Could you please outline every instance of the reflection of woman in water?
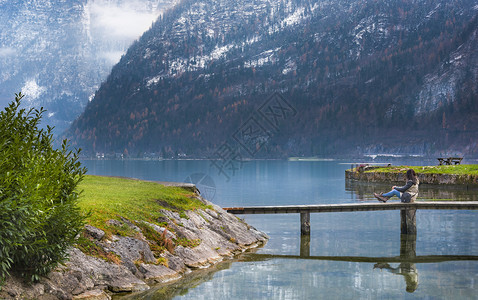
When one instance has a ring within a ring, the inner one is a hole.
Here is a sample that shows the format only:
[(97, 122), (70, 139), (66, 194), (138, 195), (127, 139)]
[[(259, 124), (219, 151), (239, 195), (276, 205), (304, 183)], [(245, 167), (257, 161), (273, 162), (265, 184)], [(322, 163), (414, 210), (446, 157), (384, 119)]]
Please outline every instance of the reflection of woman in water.
[(415, 263), (402, 263), (396, 268), (391, 267), (388, 263), (378, 263), (374, 265), (374, 269), (376, 268), (385, 269), (389, 270), (391, 273), (396, 274), (403, 275), (406, 283), (406, 292), (413, 293), (417, 289), (418, 285), (418, 274)]
[(402, 202), (413, 202), (416, 200), (418, 193), (418, 189), (419, 181), (414, 170), (413, 169), (409, 169), (406, 174), (407, 181), (405, 186), (399, 187), (393, 186), (391, 191), (387, 193), (382, 193), (380, 194), (374, 193), (374, 195), (379, 201), (384, 202), (390, 199), (394, 195), (401, 199)]

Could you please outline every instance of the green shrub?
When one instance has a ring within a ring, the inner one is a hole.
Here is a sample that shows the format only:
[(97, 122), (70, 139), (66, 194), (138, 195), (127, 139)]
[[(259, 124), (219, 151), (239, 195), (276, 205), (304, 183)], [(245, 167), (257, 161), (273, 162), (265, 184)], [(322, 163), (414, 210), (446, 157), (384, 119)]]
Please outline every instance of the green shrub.
[(75, 236), (82, 230), (84, 218), (77, 206), (78, 193), (75, 187), (82, 179), (86, 169), (82, 168), (78, 158), (79, 150), (73, 152), (68, 150), (67, 140), (63, 141), (59, 149), (53, 148), (52, 128), (48, 126), (46, 130), (39, 127), (44, 109), (20, 109), (22, 95), (20, 93), (0, 114), (0, 284), (10, 270), (34, 281), (46, 274), (67, 258), (67, 248), (74, 243)]

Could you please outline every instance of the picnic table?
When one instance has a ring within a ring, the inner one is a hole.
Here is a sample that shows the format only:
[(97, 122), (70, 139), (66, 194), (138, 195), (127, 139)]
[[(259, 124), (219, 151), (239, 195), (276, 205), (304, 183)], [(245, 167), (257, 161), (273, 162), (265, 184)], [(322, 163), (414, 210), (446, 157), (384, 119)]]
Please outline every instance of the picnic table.
[(459, 165), (463, 159), (463, 157), (450, 157), (446, 158), (437, 158), (438, 162), (439, 160), (439, 165), (453, 165), (451, 164)]

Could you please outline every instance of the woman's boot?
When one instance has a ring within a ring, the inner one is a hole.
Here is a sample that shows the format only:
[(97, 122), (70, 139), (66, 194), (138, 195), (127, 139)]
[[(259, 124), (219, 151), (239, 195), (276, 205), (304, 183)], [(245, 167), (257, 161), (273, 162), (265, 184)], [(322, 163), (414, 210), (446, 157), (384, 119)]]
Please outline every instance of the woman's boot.
[(384, 203), (387, 202), (388, 199), (389, 201), (389, 197), (382, 196), (383, 193), (380, 194), (374, 193), (374, 196), (380, 201)]

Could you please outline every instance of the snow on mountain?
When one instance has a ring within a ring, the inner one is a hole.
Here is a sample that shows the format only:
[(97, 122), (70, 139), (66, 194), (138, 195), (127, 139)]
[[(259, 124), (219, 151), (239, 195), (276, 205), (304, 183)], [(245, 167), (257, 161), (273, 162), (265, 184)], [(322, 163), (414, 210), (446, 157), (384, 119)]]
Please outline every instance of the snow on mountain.
[[(470, 28), (476, 27), (475, 0), (452, 1), (442, 0), (380, 1), (364, 0), (245, 0), (240, 2), (229, 0), (184, 0), (160, 19), (131, 46), (100, 88), (81, 116), (75, 121), (67, 134), (78, 145), (91, 151), (139, 153), (143, 151), (208, 155), (238, 130), (256, 107), (275, 92), (279, 92), (294, 105), (300, 118), (283, 126), (283, 130), (267, 142), (267, 155), (313, 155), (355, 147), (374, 138), (378, 144), (392, 135), (413, 139), (405, 129), (421, 130), (420, 135), (430, 137), (429, 144), (442, 144), (429, 134), (448, 129), (441, 120), (444, 113), (451, 124), (463, 123), (454, 129), (465, 131), (463, 136), (470, 137), (473, 133), (473, 93), (462, 93), (462, 86), (471, 86), (475, 83), (465, 65), (469, 64), (476, 69), (477, 64), (472, 53), (476, 51), (476, 39), (471, 38)], [(424, 141), (416, 139), (409, 144), (429, 149)], [(461, 107), (470, 107), (465, 118), (461, 113)], [(448, 102), (436, 100), (444, 94)], [(468, 46), (459, 51), (458, 46), (464, 43)], [(394, 143), (408, 144), (399, 138)], [(267, 133), (258, 138), (260, 145)], [(468, 62), (462, 65), (454, 63), (461, 60)], [(423, 120), (427, 125), (416, 126)]]
[(475, 28), (470, 37), (465, 43), (459, 46), (457, 50), (450, 54), (449, 59), (439, 66), (437, 71), (429, 74), (425, 77), (425, 81), (422, 88), (418, 93), (415, 111), (415, 115), (421, 115), (433, 112), (442, 107), (453, 104), (459, 96), (459, 93), (463, 87), (463, 82), (467, 79), (475, 83), (475, 90), (478, 86), (478, 53), (477, 49), (478, 41), (478, 28)]
[(141, 36), (164, 11), (176, 4), (177, 0), (82, 0), (60, 1), (12, 0), (0, 2), (0, 105), (4, 106), (13, 99), (15, 93), (21, 92), (25, 94), (24, 105), (31, 107), (45, 107), (49, 113), (43, 122), (57, 127), (56, 134), (60, 134), (83, 110), (86, 104), (109, 73), (113, 65), (117, 63), (133, 41)]

